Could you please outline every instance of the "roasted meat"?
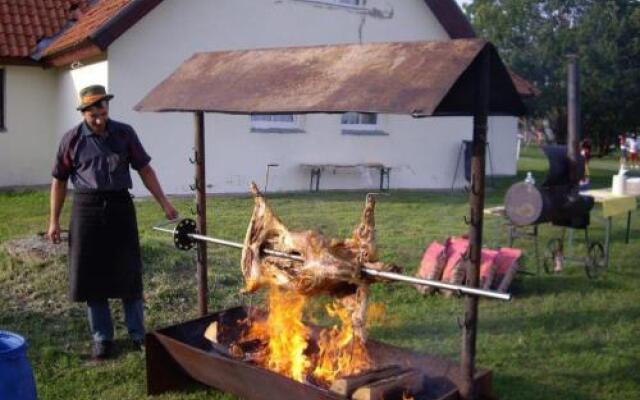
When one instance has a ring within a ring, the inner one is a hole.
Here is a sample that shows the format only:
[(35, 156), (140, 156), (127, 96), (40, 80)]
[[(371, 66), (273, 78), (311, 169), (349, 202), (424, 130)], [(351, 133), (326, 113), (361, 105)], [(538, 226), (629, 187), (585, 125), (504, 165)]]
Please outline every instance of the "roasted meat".
[[(364, 325), (366, 317), (368, 286), (373, 280), (362, 273), (362, 267), (387, 271), (397, 271), (398, 267), (378, 261), (375, 239), (375, 221), (374, 217), (375, 197), (368, 195), (361, 219), (351, 238), (344, 240), (330, 240), (321, 233), (316, 231), (290, 232), (273, 212), (256, 185), (252, 183), (251, 188), (255, 202), (253, 213), (246, 235), (242, 254), (241, 265), (245, 283), (244, 291), (250, 293), (266, 285), (273, 285), (308, 296), (319, 294), (327, 294), (337, 298), (351, 312), (354, 328), (360, 338), (364, 339)], [(264, 254), (265, 249), (301, 256), (304, 261), (298, 261)]]
[[(306, 295), (322, 293), (337, 295), (356, 291), (356, 286), (372, 282), (361, 273), (362, 267), (388, 271), (394, 271), (398, 268), (378, 261), (375, 240), (375, 225), (374, 214), (375, 200), (373, 196), (368, 196), (359, 226), (355, 229), (351, 238), (344, 240), (330, 240), (321, 233), (316, 231), (290, 232), (273, 212), (256, 185), (252, 184), (251, 189), (255, 202), (255, 206), (245, 239), (241, 262), (245, 285), (244, 291), (250, 293), (269, 283)], [(265, 249), (273, 250), (302, 257), (304, 262), (263, 254)]]

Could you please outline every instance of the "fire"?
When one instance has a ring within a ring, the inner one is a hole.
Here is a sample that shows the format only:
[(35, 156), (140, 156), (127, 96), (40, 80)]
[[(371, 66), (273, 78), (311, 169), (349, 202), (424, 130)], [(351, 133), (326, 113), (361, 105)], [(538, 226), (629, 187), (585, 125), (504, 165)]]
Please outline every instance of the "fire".
[(327, 313), (332, 317), (338, 317), (342, 324), (341, 328), (335, 325), (330, 329), (325, 329), (321, 331), (318, 339), (318, 346), (320, 349), (318, 361), (312, 375), (321, 382), (332, 383), (337, 377), (351, 375), (359, 373), (371, 367), (372, 363), (362, 339), (354, 335), (350, 313), (348, 309), (338, 302), (335, 301), (326, 307)]
[(305, 381), (306, 373), (310, 366), (310, 361), (304, 353), (308, 345), (308, 340), (311, 331), (302, 323), (302, 317), (305, 301), (305, 297), (296, 293), (282, 290), (274, 285), (270, 287), (269, 298), (269, 313), (267, 319), (263, 321), (256, 321), (252, 323), (247, 339), (258, 339), (267, 343), (266, 353), (264, 359), (260, 360), (264, 367), (275, 372), (288, 376), (297, 381), (301, 382)]
[(320, 330), (316, 338), (317, 352), (310, 344), (312, 340), (312, 330), (303, 323), (303, 312), (307, 298), (294, 292), (283, 290), (273, 285), (269, 292), (269, 314), (264, 320), (252, 321), (250, 328), (243, 340), (258, 340), (266, 345), (260, 357), (253, 360), (263, 367), (291, 378), (299, 382), (305, 382), (311, 378), (318, 383), (328, 386), (337, 378), (359, 373), (372, 367), (372, 361), (367, 352), (363, 339), (355, 335), (349, 310), (337, 300), (325, 307), (328, 315), (339, 320), (339, 324)]

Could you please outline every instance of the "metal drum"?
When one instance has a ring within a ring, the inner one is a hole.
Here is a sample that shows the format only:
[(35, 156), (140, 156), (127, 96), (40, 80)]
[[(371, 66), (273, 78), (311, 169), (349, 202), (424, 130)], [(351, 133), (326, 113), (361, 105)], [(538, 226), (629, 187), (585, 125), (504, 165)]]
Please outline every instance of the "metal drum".
[[(572, 179), (570, 172), (572, 168), (568, 159), (566, 146), (543, 146), (542, 150), (549, 160), (549, 171), (543, 183), (540, 187), (524, 182), (520, 182), (511, 186), (505, 195), (505, 211), (507, 216), (515, 226), (525, 226), (547, 222), (551, 222), (553, 225), (578, 229), (585, 229), (589, 224), (589, 214), (594, 204), (593, 198), (580, 195), (578, 183)], [(577, 179), (584, 176), (584, 159), (579, 157), (575, 166)]]
[(544, 222), (544, 202), (542, 192), (534, 185), (522, 181), (511, 186), (508, 190), (505, 197), (505, 211), (507, 216), (514, 225), (523, 226)]

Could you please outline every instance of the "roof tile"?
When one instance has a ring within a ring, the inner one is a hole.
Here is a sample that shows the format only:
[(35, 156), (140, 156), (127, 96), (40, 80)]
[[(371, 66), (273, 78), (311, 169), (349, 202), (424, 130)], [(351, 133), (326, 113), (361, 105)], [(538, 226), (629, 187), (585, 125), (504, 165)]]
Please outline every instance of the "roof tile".
[(44, 55), (47, 56), (64, 51), (77, 45), (84, 41), (90, 35), (95, 32), (119, 13), (123, 9), (133, 1), (131, 0), (102, 0), (93, 6), (87, 9), (83, 16), (69, 29), (65, 33), (55, 40), (49, 48), (45, 51)]
[[(35, 51), (37, 43), (45, 36), (52, 36), (62, 29), (67, 22), (72, 20), (73, 9), (86, 10), (90, 5), (90, 0), (0, 0), (0, 57), (26, 58)], [(98, 3), (111, 3), (111, 0), (102, 0)]]

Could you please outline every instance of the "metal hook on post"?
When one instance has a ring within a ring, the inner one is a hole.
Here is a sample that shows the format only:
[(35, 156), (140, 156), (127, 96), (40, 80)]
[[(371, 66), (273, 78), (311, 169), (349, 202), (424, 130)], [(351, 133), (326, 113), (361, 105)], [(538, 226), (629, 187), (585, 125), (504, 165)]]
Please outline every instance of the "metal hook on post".
[(193, 157), (189, 157), (188, 159), (191, 164), (200, 164), (200, 158), (198, 152), (194, 149), (193, 148), (194, 155)]
[(199, 205), (196, 204), (196, 208), (194, 211), (193, 207), (190, 207), (190, 211), (192, 215), (200, 215), (201, 210), (200, 209)]
[(470, 189), (471, 193), (475, 196), (479, 196), (480, 194), (479, 190), (476, 189), (476, 187), (475, 180), (473, 180), (471, 184), (471, 188)]
[(193, 184), (190, 184), (189, 187), (191, 191), (196, 191), (201, 189), (202, 187), (201, 183), (197, 181)]

